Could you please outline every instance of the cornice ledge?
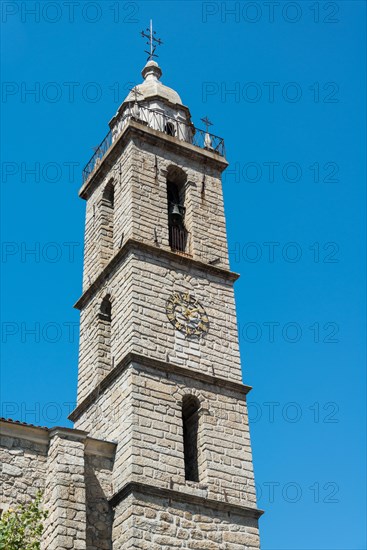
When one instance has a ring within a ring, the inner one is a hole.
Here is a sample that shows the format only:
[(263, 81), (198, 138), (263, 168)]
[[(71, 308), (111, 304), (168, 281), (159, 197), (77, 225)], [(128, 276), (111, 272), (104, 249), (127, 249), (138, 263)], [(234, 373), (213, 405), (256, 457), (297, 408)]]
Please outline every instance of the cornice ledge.
[(80, 417), (82, 413), (90, 407), (95, 401), (112, 383), (128, 366), (134, 363), (154, 369), (169, 373), (180, 375), (184, 377), (193, 379), (209, 385), (230, 390), (246, 396), (253, 387), (241, 383), (217, 377), (196, 371), (177, 365), (146, 357), (146, 356), (130, 352), (115, 367), (87, 396), (71, 413), (68, 418), (74, 422)]
[(204, 272), (213, 274), (225, 280), (234, 282), (239, 278), (239, 274), (226, 269), (220, 268), (186, 256), (182, 256), (174, 252), (160, 248), (154, 245), (130, 238), (126, 241), (122, 247), (109, 262), (98, 276), (85, 291), (74, 305), (74, 308), (81, 310), (87, 304), (90, 299), (102, 285), (111, 273), (122, 261), (130, 251), (139, 250), (151, 253), (158, 256), (169, 259), (177, 263), (184, 264), (194, 267)]
[(115, 161), (119, 154), (128, 143), (128, 134), (129, 124), (120, 135), (118, 139), (113, 143), (111, 145), (101, 159), (101, 161), (96, 169), (92, 171), (92, 172), (84, 182), (79, 191), (79, 197), (83, 199), (87, 200), (95, 188), (97, 187), (101, 180), (111, 167), (111, 163)]
[(88, 432), (80, 430), (73, 428), (61, 427), (57, 426), (49, 429), (49, 435), (50, 439), (56, 437), (72, 441), (80, 442), (84, 442), (88, 436)]
[(114, 508), (126, 498), (130, 495), (135, 493), (165, 499), (169, 499), (173, 501), (177, 501), (182, 503), (195, 504), (202, 507), (224, 512), (230, 512), (244, 517), (257, 519), (265, 512), (259, 509), (212, 499), (175, 490), (155, 486), (137, 482), (128, 483), (112, 496), (109, 500), (110, 505)]
[(192, 158), (193, 155), (198, 157), (198, 159), (202, 159), (203, 157), (217, 165), (221, 168), (221, 172), (225, 170), (229, 164), (225, 157), (216, 152), (211, 151), (183, 140), (181, 140), (174, 136), (170, 136), (163, 132), (157, 130), (137, 120), (131, 119), (128, 128), (134, 130), (144, 137), (148, 137), (155, 142), (157, 138), (165, 142), (167, 146), (177, 150), (182, 153)]
[(13, 437), (19, 439), (25, 439), (29, 441), (47, 446), (49, 442), (49, 429), (46, 427), (31, 425), (15, 421), (0, 419), (0, 432), (3, 437)]
[(89, 437), (87, 432), (73, 428), (61, 427), (50, 428), (22, 423), (4, 419), (0, 419), (0, 432), (3, 437), (13, 437), (19, 439), (25, 439), (34, 443), (42, 444), (47, 448), (50, 441), (54, 436), (64, 439), (80, 442), (84, 442), (85, 448), (85, 453), (91, 455), (103, 456), (109, 458), (113, 458), (115, 454), (117, 444), (114, 442)]
[(117, 443), (105, 440), (96, 439), (91, 437), (87, 437), (85, 443), (85, 453), (89, 455), (100, 456), (107, 458), (114, 458), (116, 450)]
[(97, 169), (92, 172), (80, 188), (79, 195), (82, 199), (87, 199), (93, 190), (111, 166), (118, 154), (128, 142), (131, 134), (136, 134), (154, 141), (161, 140), (170, 148), (177, 149), (188, 156), (196, 155), (199, 159), (204, 157), (208, 160), (216, 164), (224, 171), (228, 165), (227, 160), (222, 156), (218, 154), (194, 145), (149, 127), (145, 124), (131, 118), (128, 123), (116, 140), (105, 153)]

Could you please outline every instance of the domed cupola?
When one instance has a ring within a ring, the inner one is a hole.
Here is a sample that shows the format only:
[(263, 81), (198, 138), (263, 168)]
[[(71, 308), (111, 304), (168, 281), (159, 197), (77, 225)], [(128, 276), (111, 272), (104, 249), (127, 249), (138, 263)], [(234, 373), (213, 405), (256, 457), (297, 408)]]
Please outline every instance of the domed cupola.
[(206, 150), (208, 153), (225, 157), (224, 140), (208, 132), (212, 124), (207, 117), (201, 119), (207, 129), (194, 128), (189, 109), (184, 105), (178, 93), (161, 82), (162, 70), (154, 58), (157, 57), (156, 47), (162, 44), (161, 40), (155, 36), (151, 20), (149, 28), (141, 32), (142, 36), (148, 40), (147, 44), (150, 51), (144, 50), (148, 55), (148, 59), (141, 73), (144, 80), (132, 88), (114, 116), (109, 123), (110, 130), (99, 146), (83, 170), (83, 181), (88, 180), (92, 173), (97, 170), (100, 165), (119, 140), (127, 136), (128, 140), (130, 129), (137, 135), (142, 135), (154, 142), (159, 141), (174, 148), (178, 145), (184, 143)]
[(138, 121), (146, 123), (152, 128), (178, 138), (188, 140), (188, 134), (193, 130), (190, 111), (187, 107), (183, 105), (180, 97), (178, 93), (161, 82), (162, 71), (157, 62), (151, 59), (146, 64), (142, 71), (143, 82), (131, 89), (129, 93), (119, 108), (116, 114), (111, 120), (109, 124), (112, 131), (112, 141), (114, 141), (121, 132), (129, 119), (133, 118)]
[[(181, 99), (177, 92), (161, 83), (160, 79), (162, 75), (162, 71), (157, 62), (153, 60), (149, 60), (141, 72), (144, 79), (144, 82), (138, 86), (139, 96), (140, 101), (146, 100), (149, 103), (153, 102), (153, 98), (159, 98), (173, 105), (182, 105)], [(131, 91), (125, 100), (125, 101), (134, 101), (134, 92)]]

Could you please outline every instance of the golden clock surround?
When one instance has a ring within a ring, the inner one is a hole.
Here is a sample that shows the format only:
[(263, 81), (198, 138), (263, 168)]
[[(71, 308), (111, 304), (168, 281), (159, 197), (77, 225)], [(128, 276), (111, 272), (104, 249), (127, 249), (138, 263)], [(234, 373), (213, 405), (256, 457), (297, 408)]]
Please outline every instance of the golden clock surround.
[(188, 292), (174, 292), (168, 299), (166, 303), (166, 314), (169, 320), (176, 330), (180, 331), (188, 339), (199, 339), (205, 336), (209, 331), (209, 318), (204, 308), (200, 302)]

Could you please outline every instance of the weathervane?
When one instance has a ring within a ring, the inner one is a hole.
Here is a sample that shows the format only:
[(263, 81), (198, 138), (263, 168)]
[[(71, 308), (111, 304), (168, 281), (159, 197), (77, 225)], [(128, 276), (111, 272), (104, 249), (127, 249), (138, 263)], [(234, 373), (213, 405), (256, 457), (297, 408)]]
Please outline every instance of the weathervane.
[(153, 31), (153, 24), (151, 19), (150, 22), (150, 28), (147, 28), (146, 31), (141, 31), (141, 36), (148, 39), (149, 40), (145, 43), (149, 46), (149, 51), (144, 50), (146, 51), (144, 52), (148, 54), (148, 58), (147, 61), (149, 61), (158, 56), (155, 52), (157, 45), (160, 45), (164, 43), (160, 39), (155, 37), (156, 31)]

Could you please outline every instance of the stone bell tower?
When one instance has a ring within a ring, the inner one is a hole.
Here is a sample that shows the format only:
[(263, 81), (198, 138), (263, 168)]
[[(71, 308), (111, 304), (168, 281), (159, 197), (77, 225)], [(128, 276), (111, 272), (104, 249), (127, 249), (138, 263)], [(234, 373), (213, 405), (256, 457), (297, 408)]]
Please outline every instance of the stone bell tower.
[(189, 110), (176, 92), (161, 83), (162, 70), (151, 58), (142, 71), (143, 82), (131, 91), (110, 122), (110, 132), (84, 170), (84, 182), (79, 195), (86, 200), (86, 213), (83, 293), (75, 306), (81, 311), (81, 326), (77, 407), (70, 416), (78, 430), (87, 431), (92, 438), (108, 440), (117, 444), (103, 530), (113, 543), (96, 542), (90, 548), (158, 550), (175, 548), (209, 550), (259, 549), (258, 519), (262, 512), (257, 509), (246, 403), (246, 395), (250, 388), (242, 383), (233, 285), (238, 276), (229, 270), (221, 175), (227, 166), (222, 139), (194, 127)]

